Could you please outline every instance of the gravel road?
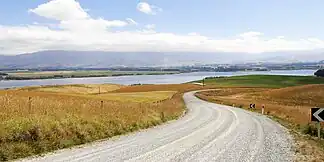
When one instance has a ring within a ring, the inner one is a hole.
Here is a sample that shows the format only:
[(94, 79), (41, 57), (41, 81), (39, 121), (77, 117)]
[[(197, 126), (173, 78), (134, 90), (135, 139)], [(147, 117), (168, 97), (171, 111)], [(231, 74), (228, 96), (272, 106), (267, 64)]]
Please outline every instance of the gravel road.
[(193, 92), (189, 92), (184, 95), (184, 99), (188, 109), (188, 113), (182, 118), (176, 121), (173, 121), (161, 126), (105, 141), (95, 143), (78, 148), (62, 150), (45, 156), (36, 158), (23, 160), (24, 161), (50, 161), (61, 162), (66, 161), (70, 162), (85, 161), (109, 161), (113, 162), (124, 161), (154, 161), (158, 162), (171, 161), (221, 161), (228, 162), (235, 161), (246, 162), (244, 161), (276, 162), (293, 161), (292, 143), (292, 139), (289, 135), (287, 130), (275, 122), (262, 115), (246, 111), (242, 109), (205, 102), (195, 97)]

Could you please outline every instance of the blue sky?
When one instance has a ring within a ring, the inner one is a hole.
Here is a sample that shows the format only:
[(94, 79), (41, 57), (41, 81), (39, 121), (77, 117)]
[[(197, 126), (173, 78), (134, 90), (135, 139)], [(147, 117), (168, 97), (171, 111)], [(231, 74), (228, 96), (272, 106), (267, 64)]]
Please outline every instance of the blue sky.
[[(62, 3), (52, 3), (47, 0), (7, 0), (0, 3), (0, 24), (3, 28), (2, 32), (15, 30), (15, 34), (22, 35), (22, 38), (14, 38), (14, 40), (27, 38), (33, 34), (39, 35), (33, 44), (24, 41), (23, 45), (29, 48), (0, 47), (0, 52), (5, 53), (30, 52), (42, 50), (61, 49), (67, 49), (71, 50), (85, 44), (89, 49), (116, 51), (127, 48), (132, 51), (150, 51), (156, 49), (161, 50), (168, 48), (172, 51), (182, 50), (187, 51), (212, 51), (259, 52), (290, 50), (307, 50), (322, 49), (324, 45), (324, 31), (324, 25), (322, 16), (324, 12), (324, 1), (316, 0), (311, 1), (299, 0), (201, 0), (149, 0), (145, 1), (129, 0), (66, 0), (70, 3), (54, 0)], [(124, 22), (124, 24), (103, 25), (103, 28), (97, 29), (95, 24), (82, 30), (77, 27), (90, 21), (94, 23), (100, 19), (109, 22), (116, 20)], [(50, 16), (57, 13), (69, 15), (75, 9), (76, 14), (86, 13), (88, 16), (82, 18), (83, 24), (78, 16), (67, 19)], [(88, 38), (79, 36), (84, 33), (91, 35), (101, 35), (100, 40), (91, 39), (78, 42), (80, 38)], [(154, 14), (143, 11), (138, 6), (142, 3), (149, 6)], [(3, 41), (7, 44), (13, 41), (12, 35), (7, 34)], [(58, 11), (64, 5), (68, 11)], [(80, 32), (77, 38), (72, 36), (76, 31)], [(80, 13), (76, 8), (77, 4), (82, 7)], [(58, 39), (63, 40), (67, 44), (57, 43)], [(122, 39), (116, 42), (109, 38)], [(131, 41), (130, 37), (139, 38)], [(118, 32), (125, 32), (119, 36)], [(37, 43), (44, 43), (41, 45), (34, 45)], [(172, 42), (166, 39), (175, 39)], [(249, 36), (241, 38), (244, 34)], [(135, 23), (130, 23), (129, 18)], [(20, 27), (19, 31), (14, 27)], [(62, 36), (57, 39), (57, 35)], [(108, 47), (103, 47), (106, 43)], [(258, 46), (255, 50), (253, 46)], [(139, 39), (143, 41), (138, 43)]]

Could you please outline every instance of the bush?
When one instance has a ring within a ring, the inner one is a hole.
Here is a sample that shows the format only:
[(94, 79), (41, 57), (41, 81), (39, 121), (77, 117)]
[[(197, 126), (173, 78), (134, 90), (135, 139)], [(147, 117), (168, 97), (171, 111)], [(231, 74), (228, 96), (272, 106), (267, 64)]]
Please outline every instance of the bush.
[(317, 71), (313, 74), (316, 75), (318, 77), (324, 77), (324, 69), (321, 69)]
[[(318, 136), (318, 130), (316, 125), (314, 124), (306, 124), (308, 125), (301, 126), (301, 127), (300, 129), (303, 134), (306, 134), (316, 137)], [(324, 138), (324, 133), (323, 129), (319, 130), (321, 131), (321, 138)]]

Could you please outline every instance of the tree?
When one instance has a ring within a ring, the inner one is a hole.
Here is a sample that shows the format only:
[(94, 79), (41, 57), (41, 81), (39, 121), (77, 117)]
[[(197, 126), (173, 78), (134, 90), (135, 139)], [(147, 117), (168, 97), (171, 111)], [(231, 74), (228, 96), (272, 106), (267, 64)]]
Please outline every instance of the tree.
[(324, 69), (321, 69), (319, 70), (314, 73), (317, 77), (324, 77)]
[(9, 75), (5, 73), (1, 73), (0, 71), (0, 76), (6, 76)]

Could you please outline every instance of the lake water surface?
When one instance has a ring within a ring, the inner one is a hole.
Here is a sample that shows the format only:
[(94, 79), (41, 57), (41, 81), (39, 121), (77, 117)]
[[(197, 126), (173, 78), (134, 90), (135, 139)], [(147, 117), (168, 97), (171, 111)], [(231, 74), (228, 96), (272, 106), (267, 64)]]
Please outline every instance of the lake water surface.
[(197, 80), (200, 80), (206, 77), (223, 76), (229, 76), (250, 75), (254, 74), (277, 75), (287, 75), (304, 76), (313, 75), (316, 70), (282, 70), (278, 71), (258, 71), (242, 72), (244, 71), (238, 72), (201, 72), (185, 73), (169, 75), (141, 75), (129, 76), (107, 77), (83, 78), (68, 78), (60, 79), (26, 80), (20, 80), (0, 81), (0, 89), (10, 88), (17, 87), (33, 86), (48, 85), (53, 85), (76, 84), (101, 84), (108, 83), (128, 85), (133, 84), (173, 84), (184, 83)]

